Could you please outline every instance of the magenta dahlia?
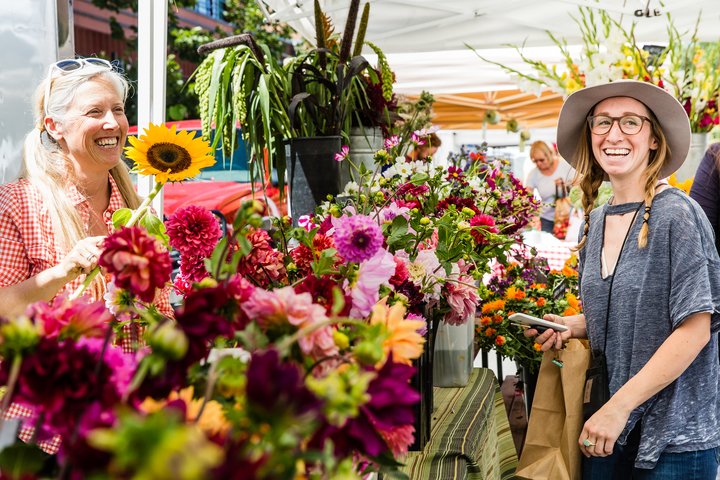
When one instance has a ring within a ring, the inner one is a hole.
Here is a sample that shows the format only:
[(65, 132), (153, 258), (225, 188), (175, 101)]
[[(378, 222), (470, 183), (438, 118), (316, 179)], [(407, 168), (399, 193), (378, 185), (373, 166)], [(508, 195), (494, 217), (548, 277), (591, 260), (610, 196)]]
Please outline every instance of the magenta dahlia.
[(128, 228), (122, 228), (105, 239), (104, 244), (104, 250), (97, 263), (103, 267), (113, 276), (115, 284), (120, 288), (129, 290), (136, 295), (143, 301), (150, 302), (154, 299), (156, 290), (163, 287), (170, 277), (172, 267), (169, 254), (160, 243), (143, 229), (135, 226)]
[(371, 217), (365, 215), (341, 216), (337, 221), (334, 237), (336, 247), (338, 252), (345, 260), (358, 263), (362, 262), (371, 258), (377, 253), (382, 246), (383, 242), (383, 237), (381, 229), (378, 225)]
[(208, 209), (191, 205), (177, 210), (165, 223), (171, 246), (180, 252), (182, 256), (209, 257), (221, 236), (221, 230), (217, 219)]

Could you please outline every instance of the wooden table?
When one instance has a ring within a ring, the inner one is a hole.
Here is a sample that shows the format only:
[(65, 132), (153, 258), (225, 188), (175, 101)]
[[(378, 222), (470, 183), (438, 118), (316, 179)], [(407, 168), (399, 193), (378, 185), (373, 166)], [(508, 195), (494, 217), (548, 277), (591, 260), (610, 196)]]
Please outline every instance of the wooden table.
[(517, 457), (502, 397), (496, 377), (490, 369), (475, 368), (467, 386), (459, 388), (434, 388), (434, 411), (430, 440), (422, 452), (411, 452), (398, 459), (406, 465), (401, 469), (413, 480), (425, 479), (430, 480), (468, 479), (479, 480), (512, 479), (517, 466)]

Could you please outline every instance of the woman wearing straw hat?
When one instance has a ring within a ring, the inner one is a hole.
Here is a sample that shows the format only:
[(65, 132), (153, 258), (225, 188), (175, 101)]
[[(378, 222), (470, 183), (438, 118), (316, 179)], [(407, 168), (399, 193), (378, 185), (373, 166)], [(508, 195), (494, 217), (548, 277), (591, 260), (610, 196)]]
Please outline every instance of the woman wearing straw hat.
[[(583, 315), (567, 317), (550, 315), (545, 318), (571, 327), (563, 333), (528, 331), (528, 335), (536, 335), (543, 349), (558, 348), (570, 337), (589, 338), (594, 358), (606, 358), (609, 398), (584, 424), (578, 443), (584, 455), (583, 474), (584, 479), (636, 478), (647, 479), (714, 479), (717, 471), (716, 447), (720, 446), (719, 410), (718, 347), (716, 332), (720, 327), (720, 260), (715, 249), (712, 230), (700, 207), (686, 195), (662, 181), (683, 163), (690, 144), (689, 120), (682, 106), (666, 91), (646, 82), (618, 81), (579, 90), (567, 99), (558, 117), (558, 151), (577, 171), (585, 214), (585, 225), (579, 242)], [(592, 209), (602, 180), (610, 180), (614, 195), (607, 205)]]

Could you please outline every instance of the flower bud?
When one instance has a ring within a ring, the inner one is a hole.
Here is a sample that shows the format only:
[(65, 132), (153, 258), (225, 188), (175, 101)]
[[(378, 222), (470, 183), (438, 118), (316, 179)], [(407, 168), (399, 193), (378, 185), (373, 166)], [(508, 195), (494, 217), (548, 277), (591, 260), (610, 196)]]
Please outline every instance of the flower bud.
[(177, 328), (170, 322), (164, 322), (155, 325), (150, 333), (148, 340), (148, 344), (154, 352), (166, 358), (173, 360), (177, 360), (183, 358), (187, 351), (188, 347), (188, 340), (184, 332)]
[(20, 353), (25, 350), (34, 346), (39, 340), (40, 335), (38, 330), (32, 321), (27, 317), (23, 315), (3, 324), (0, 328), (0, 350), (5, 357), (9, 357), (14, 353)]
[(347, 335), (339, 331), (335, 330), (333, 333), (333, 338), (334, 342), (340, 350), (346, 350), (349, 346), (349, 339)]
[(376, 342), (366, 340), (361, 342), (354, 348), (353, 352), (359, 362), (365, 365), (374, 365), (381, 361), (383, 358), (384, 353), (381, 345)]
[(430, 220), (429, 218), (425, 216), (420, 219), (420, 224), (424, 226), (426, 226), (430, 224)]
[(200, 288), (213, 288), (217, 286), (218, 282), (214, 279), (211, 277), (204, 277), (198, 284)]
[(463, 207), (461, 211), (463, 214), (469, 217), (471, 217), (475, 216), (475, 212), (471, 209), (468, 207)]

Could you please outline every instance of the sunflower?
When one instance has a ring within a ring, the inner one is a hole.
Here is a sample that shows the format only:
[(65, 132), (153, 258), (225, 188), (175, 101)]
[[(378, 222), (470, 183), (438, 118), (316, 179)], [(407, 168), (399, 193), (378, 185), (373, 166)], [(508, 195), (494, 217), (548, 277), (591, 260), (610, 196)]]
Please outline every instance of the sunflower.
[(143, 175), (154, 175), (157, 182), (161, 183), (181, 181), (194, 177), (199, 174), (201, 169), (215, 164), (215, 160), (211, 146), (200, 138), (194, 138), (194, 132), (188, 131), (177, 131), (176, 125), (169, 128), (164, 125), (158, 125), (150, 124), (141, 137), (128, 137), (132, 147), (126, 147), (126, 155), (135, 162), (134, 170)]

